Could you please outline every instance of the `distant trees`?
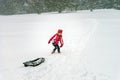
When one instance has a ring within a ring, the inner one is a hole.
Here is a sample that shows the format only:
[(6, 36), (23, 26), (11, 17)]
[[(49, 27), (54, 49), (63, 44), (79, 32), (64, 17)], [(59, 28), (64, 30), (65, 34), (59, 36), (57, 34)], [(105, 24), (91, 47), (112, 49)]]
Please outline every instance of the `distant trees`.
[(65, 10), (68, 10), (73, 11), (73, 10), (77, 11), (80, 4), (80, 1), (78, 0), (45, 0), (45, 4), (49, 12), (50, 11), (58, 11), (60, 13)]
[(94, 7), (96, 4), (97, 0), (88, 0), (88, 6), (89, 8), (88, 9), (92, 12), (94, 8), (95, 10), (95, 7)]
[(26, 0), (27, 5), (28, 4), (27, 8), (28, 6), (31, 10), (31, 12), (34, 12), (39, 14), (43, 12), (44, 6), (44, 0)]
[(24, 1), (23, 3), (24, 0), (5, 0), (1, 2), (0, 5), (1, 5), (0, 8), (0, 13), (3, 14), (11, 14), (18, 13), (22, 13), (22, 11), (24, 11), (23, 5)]
[(45, 0), (45, 4), (48, 11), (58, 11), (60, 13), (68, 7), (70, 6), (70, 1), (72, 0)]
[(113, 8), (119, 9), (120, 11), (120, 0), (113, 0), (114, 4), (113, 3)]
[(0, 0), (0, 14), (16, 14), (20, 13), (18, 14), (23, 13), (37, 13), (39, 14), (43, 12), (51, 12), (55, 11), (53, 12), (58, 11), (56, 12), (60, 13), (64, 11), (71, 11), (84, 10), (88, 10), (93, 11), (95, 9), (112, 9), (110, 8), (120, 9), (120, 0)]

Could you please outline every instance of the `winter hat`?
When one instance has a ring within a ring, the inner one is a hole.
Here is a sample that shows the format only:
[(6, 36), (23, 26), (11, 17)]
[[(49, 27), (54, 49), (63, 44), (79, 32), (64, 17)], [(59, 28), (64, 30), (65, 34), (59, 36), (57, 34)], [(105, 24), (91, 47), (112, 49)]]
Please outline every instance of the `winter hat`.
[(58, 32), (56, 33), (62, 33), (64, 31), (62, 29), (58, 29)]

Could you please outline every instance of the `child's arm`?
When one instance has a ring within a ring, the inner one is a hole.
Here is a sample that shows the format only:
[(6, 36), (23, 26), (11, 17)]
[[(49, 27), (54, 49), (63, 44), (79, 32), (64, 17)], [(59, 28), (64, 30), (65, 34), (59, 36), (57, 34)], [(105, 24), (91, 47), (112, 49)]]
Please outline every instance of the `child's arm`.
[(64, 44), (63, 38), (61, 38), (60, 42), (61, 46), (60, 46), (61, 48)]
[(55, 34), (49, 39), (48, 44), (52, 41), (51, 40), (58, 34)]

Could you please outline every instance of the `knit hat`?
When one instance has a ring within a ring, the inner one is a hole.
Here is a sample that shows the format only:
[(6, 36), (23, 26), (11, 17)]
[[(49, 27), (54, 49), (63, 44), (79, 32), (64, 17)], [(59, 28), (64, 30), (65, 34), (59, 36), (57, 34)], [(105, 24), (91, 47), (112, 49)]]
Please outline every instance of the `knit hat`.
[(56, 33), (62, 33), (64, 31), (62, 29), (58, 29), (58, 32)]

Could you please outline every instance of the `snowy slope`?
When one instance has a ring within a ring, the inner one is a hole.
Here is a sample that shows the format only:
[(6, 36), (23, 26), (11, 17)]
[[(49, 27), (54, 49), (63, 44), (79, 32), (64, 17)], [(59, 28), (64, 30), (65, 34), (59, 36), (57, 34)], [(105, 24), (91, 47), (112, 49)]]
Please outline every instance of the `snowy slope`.
[[(28, 15), (22, 15), (4, 16), (0, 16), (0, 64), (0, 80), (118, 80), (120, 79), (119, 74), (120, 76), (120, 66), (119, 62), (120, 50), (119, 51), (120, 43), (120, 25), (120, 11), (116, 10), (95, 10), (94, 12), (84, 11), (80, 11), (72, 13), (63, 13), (59, 14), (55, 13), (46, 13), (39, 15), (34, 14)], [(47, 44), (48, 41), (51, 36), (56, 33), (59, 28), (63, 29), (63, 33), (64, 45), (62, 49), (61, 47), (61, 54), (56, 53), (52, 55), (50, 54), (53, 48), (52, 44)], [(47, 61), (43, 64), (34, 68), (32, 67), (25, 68), (22, 63), (26, 61), (34, 59), (40, 57), (45, 57)]]

